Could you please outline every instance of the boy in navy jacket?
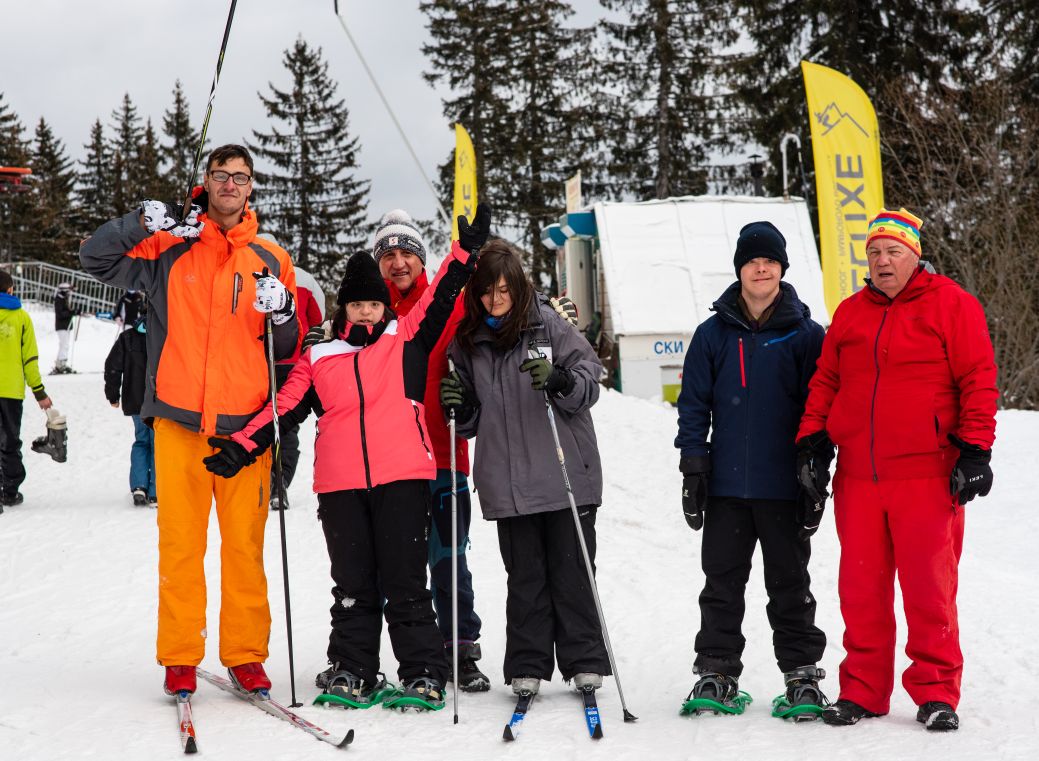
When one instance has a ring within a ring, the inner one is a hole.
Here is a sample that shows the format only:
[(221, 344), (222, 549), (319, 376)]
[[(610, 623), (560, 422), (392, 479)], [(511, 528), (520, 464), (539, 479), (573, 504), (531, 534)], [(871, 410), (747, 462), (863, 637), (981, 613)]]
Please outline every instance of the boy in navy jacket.
[(706, 584), (700, 596), (701, 628), (696, 638), (694, 671), (700, 676), (683, 710), (741, 713), (748, 698), (738, 690), (745, 639), (740, 631), (745, 608), (745, 590), (756, 542), (761, 542), (768, 602), (767, 609), (778, 666), (784, 674), (787, 690), (774, 715), (815, 719), (827, 701), (817, 685), (825, 672), (815, 667), (825, 648), (825, 634), (814, 625), (816, 603), (809, 589), (810, 536), (817, 528), (822, 509), (800, 494), (797, 478), (795, 436), (825, 332), (783, 277), (789, 264), (783, 235), (769, 222), (754, 222), (742, 228), (733, 261), (738, 279), (711, 307), (716, 313), (697, 328), (686, 357), (679, 401), (679, 431), (675, 444), (681, 451), (684, 515), (692, 530), (704, 529), (701, 555)]

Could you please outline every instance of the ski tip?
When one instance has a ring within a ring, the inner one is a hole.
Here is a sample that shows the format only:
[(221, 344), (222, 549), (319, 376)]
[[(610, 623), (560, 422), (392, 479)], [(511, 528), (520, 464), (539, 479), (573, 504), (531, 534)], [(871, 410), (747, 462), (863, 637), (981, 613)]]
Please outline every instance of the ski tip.
[(601, 724), (596, 724), (591, 734), (591, 738), (597, 740), (601, 740), (604, 736)]
[(624, 712), (624, 722), (629, 723), (636, 722), (639, 718), (625, 709)]
[(337, 747), (344, 748), (348, 746), (353, 742), (354, 738), (354, 730), (350, 729), (347, 733), (343, 740), (338, 743)]
[(512, 742), (516, 739), (514, 734), (510, 725), (506, 724), (504, 729), (503, 736), (503, 740), (508, 742)]
[(197, 753), (197, 745), (194, 737), (188, 737), (184, 745), (184, 754), (193, 754)]

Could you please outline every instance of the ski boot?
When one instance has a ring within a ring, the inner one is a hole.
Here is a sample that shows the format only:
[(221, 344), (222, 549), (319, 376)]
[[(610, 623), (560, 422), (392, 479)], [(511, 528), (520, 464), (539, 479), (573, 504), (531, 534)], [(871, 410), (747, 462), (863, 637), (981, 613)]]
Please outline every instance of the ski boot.
[(342, 668), (335, 664), (317, 676), (317, 684), (323, 688), (323, 693), (318, 695), (313, 702), (314, 705), (328, 705), (349, 708), (367, 709), (390, 697), (395, 697), (401, 693), (395, 686), (387, 682), (384, 675), (380, 672), (378, 682), (374, 684), (364, 682), (361, 678)]
[(67, 459), (67, 425), (65, 416), (62, 415), (52, 406), (46, 411), (47, 417), (46, 434), (33, 440), (31, 444), (32, 450), (38, 453), (48, 454), (55, 462), (64, 463)]
[(184, 693), (193, 694), (196, 689), (196, 666), (166, 666), (165, 671), (164, 690), (167, 695), (176, 696)]
[(262, 665), (256, 661), (228, 668), (229, 677), (236, 687), (244, 692), (268, 692), (272, 685)]
[(697, 672), (700, 677), (680, 709), (682, 715), (710, 713), (717, 714), (738, 715), (743, 713), (747, 705), (753, 701), (748, 693), (738, 690), (738, 678), (714, 672)]
[(785, 693), (776, 697), (772, 702), (772, 716), (778, 718), (790, 718), (797, 722), (816, 720), (830, 703), (819, 687), (818, 681), (826, 677), (825, 670), (812, 666), (802, 666), (784, 674), (787, 689)]
[(835, 726), (849, 726), (858, 723), (861, 719), (876, 717), (880, 715), (872, 712), (851, 700), (839, 699), (824, 709), (821, 715), (824, 723)]
[(537, 677), (516, 677), (511, 680), (511, 687), (514, 694), (518, 696), (525, 695), (538, 695), (541, 679)]
[(443, 687), (439, 681), (427, 675), (423, 675), (406, 681), (396, 696), (384, 700), (382, 704), (384, 708), (406, 711), (410, 708), (421, 711), (428, 710), (439, 711), (445, 706)]
[(959, 717), (949, 703), (933, 701), (924, 703), (920, 706), (916, 717), (917, 721), (924, 724), (927, 730), (936, 731), (953, 731), (959, 729)]
[(592, 673), (578, 673), (573, 678), (574, 684), (578, 692), (593, 692), (602, 687), (603, 681), (603, 675)]
[[(480, 671), (476, 663), (482, 656), (480, 644), (473, 642), (459, 642), (458, 658), (459, 662), (459, 689), (464, 692), (482, 692), (490, 689), (490, 683), (488, 677)], [(453, 667), (453, 653), (450, 645), (444, 650), (449, 666)], [(453, 672), (448, 677), (448, 682), (453, 680)]]

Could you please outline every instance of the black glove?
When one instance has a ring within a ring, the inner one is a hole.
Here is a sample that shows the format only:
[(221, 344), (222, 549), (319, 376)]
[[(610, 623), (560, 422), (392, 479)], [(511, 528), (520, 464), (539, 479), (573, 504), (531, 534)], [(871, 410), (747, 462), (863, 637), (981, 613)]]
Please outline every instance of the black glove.
[(571, 373), (565, 368), (554, 366), (547, 358), (531, 358), (522, 363), (519, 368), (521, 372), (529, 372), (531, 376), (531, 385), (534, 390), (543, 391), (556, 395), (565, 396), (572, 390), (575, 382)]
[(211, 437), (207, 440), (209, 445), (217, 450), (214, 454), (202, 459), (208, 471), (225, 478), (230, 478), (234, 476), (243, 468), (255, 462), (257, 454), (248, 452), (242, 445), (231, 439)]
[(694, 531), (698, 531), (702, 528), (704, 521), (704, 511), (707, 503), (708, 493), (708, 483), (710, 472), (710, 457), (698, 457), (688, 456), (681, 458), (680, 469), (683, 473), (682, 502), (683, 514), (687, 523)]
[(991, 452), (973, 444), (969, 444), (953, 434), (948, 434), (949, 441), (960, 450), (960, 455), (950, 475), (950, 493), (956, 496), (960, 505), (965, 505), (975, 497), (988, 495), (993, 483), (993, 473), (990, 466)]
[(796, 506), (799, 537), (803, 540), (812, 536), (818, 529), (825, 510), (825, 503), (829, 493), (827, 489), (830, 479), (829, 468), (835, 454), (834, 446), (824, 429), (801, 439), (797, 443), (797, 460), (796, 470), (799, 489)]
[(472, 254), (477, 254), (479, 250), (484, 244), (489, 236), (491, 220), (491, 207), (485, 203), (479, 203), (474, 216), (472, 224), (467, 221), (464, 215), (459, 215), (457, 219), (459, 238), (459, 243), (462, 249)]
[(327, 342), (333, 340), (331, 321), (327, 321), (309, 329), (304, 336), (301, 346), (301, 352), (316, 344)]
[(440, 380), (440, 402), (446, 413), (454, 409), (456, 421), (461, 422), (468, 421), (475, 412), (478, 405), (476, 399), (465, 385), (456, 371), (451, 371)]

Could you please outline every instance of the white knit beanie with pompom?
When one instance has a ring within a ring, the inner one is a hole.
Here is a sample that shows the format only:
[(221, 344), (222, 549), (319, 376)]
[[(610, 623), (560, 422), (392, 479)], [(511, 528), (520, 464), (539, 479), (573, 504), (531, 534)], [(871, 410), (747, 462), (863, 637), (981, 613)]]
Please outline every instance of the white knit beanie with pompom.
[(409, 214), (402, 209), (396, 209), (386, 213), (382, 218), (378, 229), (375, 234), (372, 252), (374, 259), (378, 262), (382, 255), (393, 249), (400, 249), (414, 254), (419, 257), (424, 267), (426, 263), (426, 246), (421, 234), (415, 226), (413, 221)]

